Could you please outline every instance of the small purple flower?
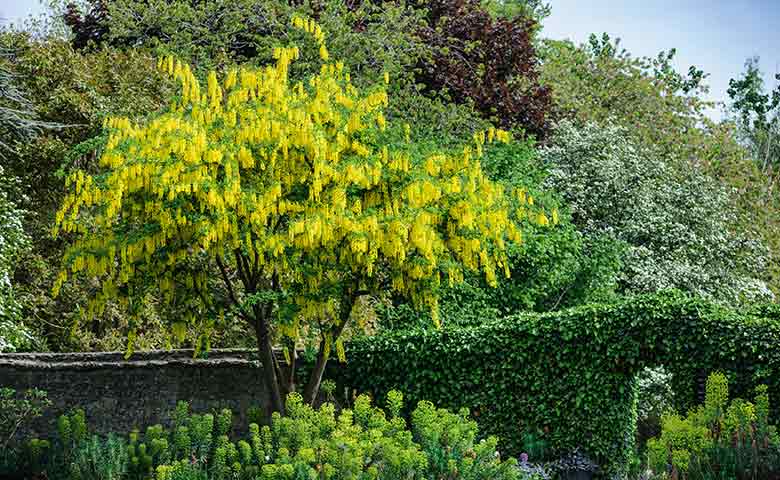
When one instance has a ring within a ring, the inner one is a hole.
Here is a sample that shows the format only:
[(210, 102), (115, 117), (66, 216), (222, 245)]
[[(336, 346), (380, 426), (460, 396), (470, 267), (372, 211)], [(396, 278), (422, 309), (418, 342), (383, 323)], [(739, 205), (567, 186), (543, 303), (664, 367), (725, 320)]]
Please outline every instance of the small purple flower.
[(525, 464), (529, 461), (528, 460), (529, 457), (527, 453), (521, 453), (519, 459), (520, 457), (520, 459), (521, 464)]

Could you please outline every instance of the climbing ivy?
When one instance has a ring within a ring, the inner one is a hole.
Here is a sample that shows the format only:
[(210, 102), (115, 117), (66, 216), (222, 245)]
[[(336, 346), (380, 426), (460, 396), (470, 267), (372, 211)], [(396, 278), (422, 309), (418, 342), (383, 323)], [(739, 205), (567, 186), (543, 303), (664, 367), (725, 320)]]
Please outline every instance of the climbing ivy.
[(780, 398), (780, 351), (770, 346), (780, 343), (780, 308), (771, 306), (740, 313), (675, 291), (639, 296), (611, 305), (590, 305), (554, 313), (511, 316), (474, 327), (397, 332), (353, 341), (347, 348), (348, 366), (336, 373), (341, 381), (359, 391), (369, 391), (379, 396), (394, 388), (404, 392), (412, 405), (423, 398), (448, 407), (468, 407), (481, 426), (482, 431), (500, 436), (504, 453), (519, 454), (524, 450), (523, 439), (528, 433), (546, 442), (551, 454), (567, 453), (578, 446), (597, 461), (607, 474), (624, 472), (634, 448), (636, 421), (636, 374), (645, 367), (663, 365), (672, 375), (672, 384), (680, 408), (691, 406), (699, 399), (703, 375), (714, 370), (726, 372), (735, 395), (749, 395), (755, 385), (767, 383), (770, 397)]

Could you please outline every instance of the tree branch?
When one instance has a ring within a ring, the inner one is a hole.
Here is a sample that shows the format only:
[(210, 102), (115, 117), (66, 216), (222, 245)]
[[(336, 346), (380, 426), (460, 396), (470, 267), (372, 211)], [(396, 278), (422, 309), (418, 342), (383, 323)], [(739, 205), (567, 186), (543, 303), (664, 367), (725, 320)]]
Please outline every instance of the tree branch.
[(225, 284), (228, 291), (229, 296), (231, 300), (236, 306), (238, 308), (239, 314), (243, 319), (251, 323), (251, 322), (243, 308), (243, 306), (238, 300), (233, 289), (232, 284), (230, 280), (225, 266), (222, 260), (220, 255), (215, 255), (216, 262), (220, 270), (223, 281)]
[(237, 269), (239, 274), (239, 276), (244, 284), (245, 288), (248, 292), (254, 292), (255, 288), (254, 289), (255, 285), (251, 284), (244, 270), (242, 259), (242, 256), (238, 250), (235, 250), (234, 253), (237, 265)]

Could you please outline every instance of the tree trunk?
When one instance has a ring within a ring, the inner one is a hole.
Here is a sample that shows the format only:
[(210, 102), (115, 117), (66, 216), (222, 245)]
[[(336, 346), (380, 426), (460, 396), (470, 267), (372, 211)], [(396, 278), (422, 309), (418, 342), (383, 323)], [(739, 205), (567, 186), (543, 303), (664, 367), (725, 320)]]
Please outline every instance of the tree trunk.
[(255, 307), (256, 323), (256, 332), (259, 356), (262, 366), (262, 372), (270, 398), (272, 411), (277, 411), (284, 415), (284, 408), (279, 381), (280, 380), (277, 376), (275, 364), (276, 360), (270, 338), (266, 317), (261, 314), (262, 307), (259, 308)]
[(321, 383), (327, 364), (328, 359), (324, 356), (324, 340), (320, 346), (315, 364), (304, 391), (304, 402), (313, 406), (319, 391)]
[(290, 348), (290, 362), (288, 375), (284, 391), (285, 391), (285, 395), (296, 391), (295, 377), (296, 373), (297, 359), (297, 352), (296, 347), (294, 342)]

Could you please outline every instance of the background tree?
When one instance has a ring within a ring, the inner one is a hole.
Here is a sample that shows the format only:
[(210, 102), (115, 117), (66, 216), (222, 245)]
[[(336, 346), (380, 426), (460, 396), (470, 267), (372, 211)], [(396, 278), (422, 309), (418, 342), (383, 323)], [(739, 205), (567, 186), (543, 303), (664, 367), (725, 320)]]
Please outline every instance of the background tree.
[[(751, 154), (763, 172), (772, 177), (780, 159), (780, 84), (771, 92), (766, 93), (758, 58), (749, 58), (745, 64), (745, 71), (740, 79), (730, 79), (728, 93), (731, 100), (730, 108), (742, 140), (750, 150)], [(774, 76), (780, 82), (780, 72)]]
[(537, 57), (533, 39), (537, 25), (533, 18), (527, 16), (495, 17), (477, 0), (443, 1), (434, 0), (423, 4), (428, 10), (427, 18), (429, 27), (423, 32), (423, 38), (433, 49), (432, 61), (424, 63), (419, 80), (432, 92), (442, 92), (456, 103), (469, 103), (486, 118), (506, 128), (521, 128), (541, 139), (548, 129), (550, 96), (549, 89), (540, 84)]
[(744, 233), (730, 230), (734, 220), (728, 192), (714, 180), (692, 168), (681, 170), (657, 151), (637, 143), (626, 128), (590, 123), (580, 128), (569, 122), (563, 122), (559, 127), (550, 146), (541, 150), (541, 157), (549, 165), (550, 173), (546, 185), (562, 194), (571, 209), (573, 221), (586, 236), (611, 238), (627, 246), (620, 284), (624, 294), (678, 288), (728, 303), (773, 298), (771, 293), (761, 279), (768, 260), (763, 245)]
[[(140, 51), (121, 52), (111, 49), (78, 52), (65, 40), (29, 31), (2, 31), (0, 35), (0, 44), (14, 54), (7, 58), (6, 66), (35, 112), (37, 122), (45, 126), (53, 125), (58, 128), (41, 128), (35, 135), (15, 144), (14, 150), (6, 153), (4, 164), (7, 176), (18, 180), (11, 195), (17, 207), (26, 211), (22, 223), (26, 236), (31, 239), (30, 248), (21, 251), (10, 272), (16, 299), (26, 326), (44, 340), (47, 347), (56, 350), (115, 350), (125, 344), (119, 333), (128, 320), (112, 306), (106, 309), (102, 322), (82, 322), (76, 331), (71, 327), (94, 284), (68, 285), (61, 299), (53, 299), (50, 294), (65, 246), (63, 239), (53, 240), (50, 234), (56, 211), (65, 195), (62, 174), (75, 169), (95, 171), (100, 148), (106, 140), (101, 135), (101, 123), (109, 112), (136, 116), (157, 110), (169, 87), (154, 70), (154, 58)], [(163, 348), (166, 340), (153, 333), (155, 329), (140, 328), (137, 344), (144, 348)], [(142, 320), (153, 324), (160, 321), (148, 310)]]
[[(22, 310), (13, 287), (12, 278), (14, 267), (20, 256), (29, 246), (30, 240), (23, 227), (23, 220), (26, 213), (17, 203), (24, 198), (19, 180), (8, 172), (0, 164), (0, 352), (30, 347), (35, 341), (29, 330), (21, 324)], [(14, 55), (12, 50), (0, 47), (0, 158), (6, 162), (10, 156), (15, 155), (21, 143), (33, 140), (44, 128), (52, 128), (54, 125), (38, 120), (34, 107), (25, 94), (19, 84), (19, 80), (8, 67), (8, 61)]]
[[(494, 2), (484, 6), (479, 0), (419, 2), (384, 2), (360, 1), (294, 2), (255, 0), (192, 2), (188, 0), (155, 0), (147, 2), (132, 0), (89, 0), (86, 8), (69, 7), (65, 20), (74, 32), (74, 46), (105, 43), (118, 47), (143, 46), (159, 53), (172, 53), (205, 68), (218, 67), (230, 62), (267, 61), (277, 38), (290, 36), (284, 28), (293, 14), (312, 16), (330, 35), (332, 53), (344, 61), (358, 83), (375, 81), (385, 72), (391, 73), (392, 89), (402, 89), (410, 106), (443, 95), (446, 99), (471, 106), (485, 118), (504, 127), (519, 126), (540, 138), (546, 130), (549, 93), (538, 81), (538, 61), (532, 40), (538, 29), (537, 19), (542, 18), (547, 10), (542, 1)], [(310, 67), (315, 58), (309, 57), (293, 67), (292, 76), (311, 72)]]
[(704, 98), (706, 74), (692, 65), (687, 72), (676, 72), (671, 65), (675, 51), (661, 52), (655, 57), (637, 58), (621, 47), (619, 42), (605, 34), (600, 37), (592, 35), (588, 42), (579, 46), (567, 41), (545, 40), (540, 50), (543, 84), (551, 88), (557, 117), (567, 117), (582, 124), (587, 122), (610, 123), (623, 127), (636, 144), (656, 151), (663, 156), (665, 162), (681, 173), (691, 169), (699, 171), (724, 186), (728, 200), (726, 209), (735, 212), (728, 227), (730, 231), (741, 232), (753, 243), (762, 243), (769, 248), (769, 260), (753, 271), (776, 295), (780, 290), (780, 271), (776, 260), (780, 254), (780, 239), (777, 220), (779, 207), (772, 187), (740, 141), (738, 131), (730, 122), (716, 123), (706, 115), (715, 105)]
[(698, 137), (703, 134), (701, 125), (706, 123), (705, 110), (713, 105), (701, 98), (707, 91), (704, 73), (692, 65), (686, 74), (677, 72), (671, 66), (676, 50), (662, 51), (655, 57), (634, 57), (620, 45), (620, 39), (613, 40), (607, 33), (600, 36), (593, 34), (585, 44), (576, 45), (569, 41), (545, 40), (540, 50), (542, 61), (541, 82), (551, 89), (554, 108), (558, 117), (575, 118), (580, 121), (612, 122), (625, 127), (644, 144), (653, 146), (684, 161), (693, 162), (704, 155), (700, 150), (706, 147)]
[[(310, 20), (294, 17), (293, 24), (311, 34), (323, 59), (322, 71), (305, 82), (289, 82), (290, 65), (300, 52), (297, 47), (276, 48), (277, 64), (260, 69), (231, 69), (220, 84), (212, 71), (204, 90), (187, 65), (168, 57), (160, 63), (182, 86), (170, 109), (144, 122), (132, 123), (124, 118), (112, 118), (105, 123), (111, 132), (100, 160), (101, 170), (93, 176), (79, 171), (69, 177), (70, 192), (57, 215), (58, 230), (74, 234), (55, 291), (72, 275), (96, 278), (101, 286), (89, 308), (98, 313), (107, 300), (117, 298), (134, 316), (148, 291), (158, 290), (163, 307), (190, 311), (192, 322), (201, 322), (205, 337), (212, 326), (239, 318), (255, 331), (264, 376), (274, 409), (282, 411), (284, 394), (295, 389), (295, 348), (308, 338), (317, 348), (315, 366), (304, 392), (307, 401), (313, 401), (332, 349), (343, 359), (341, 339), (359, 297), (389, 288), (429, 307), (436, 321), (438, 290), (442, 275), (451, 283), (461, 281), (466, 270), (482, 270), (491, 285), (499, 274), (509, 274), (505, 250), (508, 241), (519, 241), (519, 232), (510, 220), (506, 192), (482, 173), (478, 159), (486, 142), (508, 141), (508, 133), (496, 129), (479, 135), (457, 155), (431, 153), (421, 158), (383, 139), (387, 94), (381, 88), (359, 93), (340, 62), (331, 62), (320, 27)], [(289, 368), (284, 372), (273, 350), (275, 343), (285, 345)], [(207, 275), (209, 264), (219, 271), (219, 289)], [(176, 322), (171, 331), (180, 336), (186, 326)], [(134, 331), (130, 329), (128, 354), (132, 353)]]

